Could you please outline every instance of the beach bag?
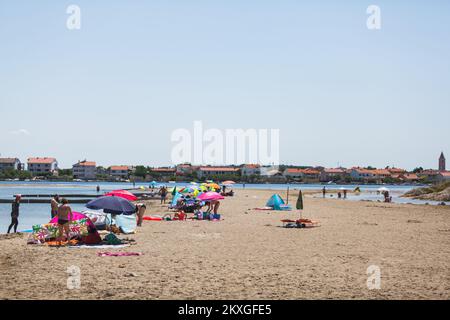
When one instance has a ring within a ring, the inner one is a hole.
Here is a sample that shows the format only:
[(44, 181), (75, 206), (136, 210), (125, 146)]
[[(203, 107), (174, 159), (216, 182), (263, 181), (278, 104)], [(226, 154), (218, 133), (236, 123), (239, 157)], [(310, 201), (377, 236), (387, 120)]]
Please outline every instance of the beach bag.
[(219, 214), (213, 214), (213, 220), (220, 220), (221, 219), (221, 215)]
[(109, 233), (104, 239), (108, 245), (118, 245), (122, 244), (122, 242), (115, 234), (111, 233)]

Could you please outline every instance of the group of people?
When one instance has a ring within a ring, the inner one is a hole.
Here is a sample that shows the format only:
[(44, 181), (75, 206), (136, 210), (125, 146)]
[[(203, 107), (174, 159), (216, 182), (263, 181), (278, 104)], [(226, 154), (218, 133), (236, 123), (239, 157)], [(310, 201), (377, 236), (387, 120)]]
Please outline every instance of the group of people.
[[(58, 230), (59, 232), (57, 241), (61, 240), (65, 232), (67, 239), (69, 238), (70, 229), (69, 228), (70, 221), (72, 221), (72, 210), (67, 199), (63, 198), (61, 200), (57, 194), (51, 200), (51, 218), (57, 217)], [(13, 228), (16, 234), (19, 222), (18, 217), (19, 219), (20, 204), (22, 196), (17, 194), (12, 204), (11, 213), (11, 223), (8, 228), (7, 233), (9, 234)]]
[[(343, 189), (341, 193), (341, 191), (338, 191), (337, 195), (339, 200), (340, 199), (343, 197), (345, 200), (347, 197), (347, 193), (349, 192), (345, 189)], [(323, 197), (324, 199), (326, 196), (326, 192), (327, 194), (326, 187), (323, 187), (322, 191)]]

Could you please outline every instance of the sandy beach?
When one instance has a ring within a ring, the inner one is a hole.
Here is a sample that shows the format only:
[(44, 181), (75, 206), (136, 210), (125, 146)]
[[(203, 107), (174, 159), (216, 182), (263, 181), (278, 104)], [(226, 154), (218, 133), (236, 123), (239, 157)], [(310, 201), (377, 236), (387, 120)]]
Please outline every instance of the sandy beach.
[[(281, 218), (298, 218), (298, 212), (255, 211), (250, 209), (263, 206), (274, 190), (239, 190), (236, 196), (223, 201), (220, 210), (224, 220), (217, 222), (197, 221), (145, 222), (135, 235), (121, 235), (121, 238), (136, 239), (136, 245), (112, 251), (141, 252), (142, 256), (120, 257), (98, 257), (99, 249), (54, 248), (26, 244), (27, 235), (0, 236), (0, 299), (247, 299), (450, 299), (450, 207), (362, 202), (306, 197), (304, 216), (320, 221), (321, 227), (309, 229), (281, 229)], [(378, 265), (381, 271), (381, 289), (369, 290), (366, 283), (368, 276), (366, 272), (369, 265)], [(67, 290), (67, 268), (73, 265), (81, 269), (81, 289)], [(161, 206), (157, 201), (148, 201), (147, 215), (167, 213), (167, 206)], [(291, 194), (290, 203), (295, 204), (297, 194)]]

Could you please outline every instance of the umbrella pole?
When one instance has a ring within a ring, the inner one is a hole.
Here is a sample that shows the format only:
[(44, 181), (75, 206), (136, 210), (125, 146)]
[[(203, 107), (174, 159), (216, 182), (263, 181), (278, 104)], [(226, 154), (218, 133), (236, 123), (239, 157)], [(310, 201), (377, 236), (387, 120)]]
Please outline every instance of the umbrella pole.
[(286, 203), (288, 206), (289, 202), (289, 185), (287, 188), (287, 203)]

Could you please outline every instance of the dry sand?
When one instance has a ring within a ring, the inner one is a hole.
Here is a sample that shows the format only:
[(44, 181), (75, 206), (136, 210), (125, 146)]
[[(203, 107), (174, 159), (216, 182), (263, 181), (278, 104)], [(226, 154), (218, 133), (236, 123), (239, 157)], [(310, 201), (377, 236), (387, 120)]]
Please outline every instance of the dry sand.
[[(222, 222), (191, 221), (183, 222), (145, 222), (136, 235), (126, 236), (136, 240), (136, 245), (115, 251), (143, 252), (143, 256), (127, 257), (97, 257), (97, 249), (52, 248), (25, 244), (25, 236), (3, 236), (0, 242), (0, 299), (7, 299), (193, 299), (450, 299), (450, 208), (419, 205), (406, 205), (305, 198), (305, 216), (320, 220), (321, 227), (310, 229), (281, 229), (281, 218), (296, 218), (298, 213), (254, 211), (250, 209), (264, 204), (273, 191), (239, 190), (234, 198), (229, 198), (222, 202), (221, 212), (224, 218)], [(371, 264), (381, 267), (381, 290), (368, 290), (366, 270)], [(81, 289), (67, 290), (67, 268), (73, 264), (81, 268)], [(147, 214), (161, 214), (168, 211), (156, 202), (151, 202)], [(296, 195), (292, 195), (289, 201), (295, 205)]]

